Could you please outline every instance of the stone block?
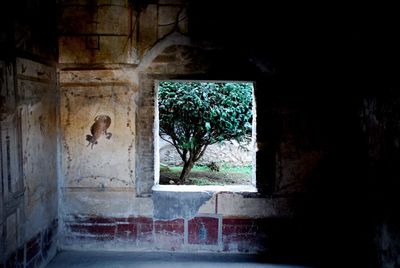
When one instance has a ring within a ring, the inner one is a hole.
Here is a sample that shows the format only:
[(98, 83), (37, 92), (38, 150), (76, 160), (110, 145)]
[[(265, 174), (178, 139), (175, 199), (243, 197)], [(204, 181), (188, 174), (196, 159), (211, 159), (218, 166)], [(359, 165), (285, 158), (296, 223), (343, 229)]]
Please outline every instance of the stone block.
[(59, 54), (59, 63), (88, 63), (89, 61), (86, 50), (86, 40), (84, 36), (60, 36), (58, 40)]
[(93, 5), (94, 6), (84, 6), (80, 5), (80, 6), (73, 5), (71, 6), (66, 6), (61, 9), (62, 11), (60, 18), (58, 29), (61, 34), (93, 34), (97, 33), (97, 28), (99, 23), (97, 17), (97, 7)]
[(281, 216), (282, 217), (292, 217), (293, 209), (290, 205), (293, 200), (290, 198), (247, 198), (240, 194), (228, 193), (219, 193), (217, 212), (225, 216), (248, 217), (252, 217), (256, 218)]
[(142, 55), (147, 49), (151, 48), (158, 38), (157, 33), (157, 5), (148, 5), (146, 9), (143, 10), (140, 17), (139, 26), (139, 54)]
[(60, 73), (60, 84), (80, 84), (84, 85), (91, 84), (102, 84), (129, 85), (133, 85), (138, 81), (135, 81), (132, 74), (134, 71), (134, 69), (118, 69), (96, 70), (84, 70), (62, 71)]
[(96, 33), (101, 34), (127, 35), (129, 35), (130, 31), (130, 25), (129, 10), (127, 7), (119, 6), (99, 6), (97, 12), (98, 23)]
[(187, 32), (188, 22), (187, 16), (186, 9), (181, 6), (169, 6), (159, 6), (158, 13), (158, 39), (162, 38), (169, 33), (174, 30), (174, 29), (177, 25), (179, 29), (175, 29), (176, 30), (180, 30), (180, 32), (185, 33)]
[(127, 63), (131, 62), (130, 53), (128, 43), (129, 36), (104, 36), (95, 34), (99, 37), (99, 44), (98, 48), (92, 48), (92, 46), (88, 46), (87, 38), (90, 36), (63, 36), (59, 37), (59, 63), (73, 63), (78, 64), (89, 63), (93, 64), (98, 63), (104, 64), (109, 63)]
[(56, 78), (57, 80), (55, 67), (45, 65), (28, 59), (21, 58), (17, 58), (16, 63), (17, 75), (31, 78), (38, 79), (42, 81), (56, 84)]

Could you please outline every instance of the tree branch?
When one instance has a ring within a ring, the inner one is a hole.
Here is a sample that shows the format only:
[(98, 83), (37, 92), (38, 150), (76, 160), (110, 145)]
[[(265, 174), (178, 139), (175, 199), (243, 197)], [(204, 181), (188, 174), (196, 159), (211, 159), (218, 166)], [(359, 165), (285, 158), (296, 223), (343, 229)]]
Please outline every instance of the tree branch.
[[(160, 138), (174, 146), (178, 153), (181, 157), (183, 161), (185, 161), (183, 152), (181, 152), (174, 139), (172, 139), (173, 142), (170, 141), (166, 139), (160, 135)], [(186, 156), (185, 157), (186, 159)]]
[(200, 151), (197, 157), (194, 158), (194, 161), (198, 161), (204, 154), (208, 145), (207, 143), (205, 146), (204, 144), (204, 146)]

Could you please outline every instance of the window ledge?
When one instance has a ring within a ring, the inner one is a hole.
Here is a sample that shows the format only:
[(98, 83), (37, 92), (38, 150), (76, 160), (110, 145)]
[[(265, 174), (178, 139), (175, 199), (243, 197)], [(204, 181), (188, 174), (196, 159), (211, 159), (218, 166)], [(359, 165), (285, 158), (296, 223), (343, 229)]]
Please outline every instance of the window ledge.
[(170, 192), (220, 192), (243, 193), (257, 193), (257, 189), (255, 186), (251, 185), (229, 185), (223, 186), (209, 185), (205, 186), (189, 185), (154, 185), (152, 188), (153, 191), (158, 191), (163, 192), (161, 191)]

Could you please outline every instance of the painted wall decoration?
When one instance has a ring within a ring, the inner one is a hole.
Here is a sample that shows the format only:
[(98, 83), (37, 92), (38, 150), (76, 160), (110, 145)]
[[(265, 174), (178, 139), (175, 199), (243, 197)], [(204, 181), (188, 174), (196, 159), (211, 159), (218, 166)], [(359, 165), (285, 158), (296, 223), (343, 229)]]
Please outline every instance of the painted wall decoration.
[(111, 122), (111, 118), (109, 116), (105, 115), (99, 115), (95, 117), (94, 121), (95, 121), (92, 125), (90, 129), (92, 135), (86, 135), (86, 139), (89, 143), (88, 142), (88, 147), (91, 143), (91, 147), (93, 150), (93, 145), (98, 143), (97, 141), (101, 136), (103, 134), (105, 135), (107, 139), (111, 139), (112, 133), (106, 131), (110, 126)]

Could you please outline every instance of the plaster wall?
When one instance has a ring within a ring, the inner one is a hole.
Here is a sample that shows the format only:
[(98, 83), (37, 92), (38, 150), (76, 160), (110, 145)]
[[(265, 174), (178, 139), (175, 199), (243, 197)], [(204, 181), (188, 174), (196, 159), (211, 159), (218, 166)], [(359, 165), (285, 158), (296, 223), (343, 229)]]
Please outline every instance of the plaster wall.
[[(263, 220), (273, 218), (290, 219), (293, 215), (293, 207), (296, 197), (268, 197), (259, 193), (239, 193), (200, 190), (184, 191), (153, 191), (152, 188), (157, 182), (155, 169), (157, 165), (155, 141), (157, 137), (155, 131), (155, 85), (158, 80), (173, 79), (226, 79), (225, 75), (211, 74), (210, 70), (215, 63), (224, 64), (215, 56), (217, 49), (210, 44), (193, 41), (187, 36), (186, 2), (167, 1), (146, 5), (139, 10), (127, 2), (121, 1), (105, 8), (100, 0), (93, 5), (71, 3), (60, 1), (62, 15), (59, 24), (61, 31), (59, 38), (61, 139), (62, 169), (61, 176), (60, 217), (62, 229), (61, 248), (152, 250), (157, 249), (187, 251), (200, 249), (215, 251), (242, 251), (255, 252), (266, 248), (262, 241), (255, 237), (266, 235), (265, 230), (261, 227)], [(108, 115), (112, 120), (107, 132), (113, 133), (109, 140), (103, 133), (93, 147), (85, 140), (97, 115)], [(255, 242), (253, 246), (242, 241), (247, 236), (240, 236), (235, 230), (251, 228), (257, 226), (249, 239)], [(288, 171), (281, 176), (286, 180), (297, 179), (296, 192), (304, 191), (300, 177)], [(311, 152), (303, 157), (305, 162), (317, 162), (320, 154)], [(261, 170), (257, 178), (258, 186), (267, 185), (267, 175)], [(79, 21), (76, 17), (95, 17), (99, 27), (94, 27), (90, 22)], [(259, 88), (256, 97), (261, 99), (263, 88)], [(294, 161), (289, 168), (295, 170), (299, 163)], [(115, 23), (115, 27), (104, 26), (110, 20)], [(265, 148), (260, 137), (260, 149)], [(286, 193), (291, 193), (291, 188), (285, 187)], [(247, 81), (255, 79), (249, 74)], [(231, 74), (230, 80), (238, 80)], [(80, 25), (71, 25), (71, 20)]]
[(52, 12), (45, 12), (55, 6), (47, 1), (26, 1), (10, 4), (6, 3), (1, 11), (0, 28), (0, 83), (1, 93), (0, 97), (1, 163), (0, 234), (0, 267), (38, 267), (43, 266), (55, 255), (57, 246), (58, 214), (58, 180), (57, 167), (58, 153), (57, 141), (59, 125), (57, 112), (58, 106), (58, 82), (55, 59), (55, 41), (53, 17)]
[(6, 186), (2, 191), (1, 210), (2, 222), (1, 226), (5, 236), (2, 236), (3, 261), (9, 265), (39, 265), (48, 261), (48, 257), (55, 255), (58, 212), (57, 167), (57, 100), (57, 80), (55, 67), (26, 58), (17, 57), (13, 63), (6, 63), (2, 65), (5, 69), (2, 86), (2, 94), (9, 105), (8, 110), (2, 113), (1, 129), (2, 137), (1, 149), (2, 175), (2, 185)]
[[(349, 7), (329, 6), (330, 14), (302, 3), (294, 8), (272, 2), (247, 1), (238, 5), (222, 1), (160, 0), (156, 1), (116, 0), (51, 0), (35, 1), (5, 1), (0, 16), (0, 104), (1, 160), (0, 247), (1, 267), (41, 267), (55, 255), (56, 247), (78, 249), (251, 252), (262, 252), (269, 259), (299, 262), (310, 260), (317, 266), (343, 267), (343, 262), (352, 267), (395, 267), (399, 265), (398, 181), (399, 145), (398, 42), (392, 33), (399, 31), (391, 13), (378, 20), (379, 6)], [(164, 79), (254, 81), (257, 112), (256, 192), (233, 192), (228, 189), (152, 189), (157, 182), (155, 133), (154, 84)], [(86, 139), (100, 113), (110, 125), (91, 147)]]

